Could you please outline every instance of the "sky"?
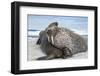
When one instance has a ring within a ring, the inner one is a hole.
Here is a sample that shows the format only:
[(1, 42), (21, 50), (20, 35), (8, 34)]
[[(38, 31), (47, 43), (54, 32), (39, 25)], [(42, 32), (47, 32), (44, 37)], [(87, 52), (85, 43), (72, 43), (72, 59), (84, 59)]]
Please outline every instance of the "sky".
[(60, 27), (64, 27), (69, 29), (73, 31), (75, 31), (81, 33), (87, 33), (88, 31), (88, 17), (78, 16), (56, 16), (50, 15), (52, 16), (48, 15), (28, 15), (27, 17), (28, 19), (28, 23), (27, 21), (28, 25), (28, 30), (32, 29), (35, 30), (44, 30), (50, 23), (54, 22), (58, 22), (58, 26)]

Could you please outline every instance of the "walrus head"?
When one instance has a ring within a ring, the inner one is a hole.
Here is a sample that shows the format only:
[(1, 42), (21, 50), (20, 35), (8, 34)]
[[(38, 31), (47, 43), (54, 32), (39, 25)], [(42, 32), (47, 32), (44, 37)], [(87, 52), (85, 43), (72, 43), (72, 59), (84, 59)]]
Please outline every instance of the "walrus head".
[(54, 22), (50, 24), (49, 25), (46, 29), (47, 39), (48, 37), (48, 42), (51, 42), (49, 43), (54, 44), (54, 38), (57, 33), (58, 29), (58, 22)]

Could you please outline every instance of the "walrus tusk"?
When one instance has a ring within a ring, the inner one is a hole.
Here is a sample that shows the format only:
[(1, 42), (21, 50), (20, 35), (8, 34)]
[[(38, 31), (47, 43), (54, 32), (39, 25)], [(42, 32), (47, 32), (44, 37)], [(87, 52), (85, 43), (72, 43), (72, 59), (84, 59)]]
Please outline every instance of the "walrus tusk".
[(52, 35), (51, 38), (51, 43), (54, 44), (54, 40)]
[(50, 43), (54, 44), (54, 41), (53, 36), (49, 36), (51, 37), (47, 36), (48, 38), (48, 42), (52, 42)]

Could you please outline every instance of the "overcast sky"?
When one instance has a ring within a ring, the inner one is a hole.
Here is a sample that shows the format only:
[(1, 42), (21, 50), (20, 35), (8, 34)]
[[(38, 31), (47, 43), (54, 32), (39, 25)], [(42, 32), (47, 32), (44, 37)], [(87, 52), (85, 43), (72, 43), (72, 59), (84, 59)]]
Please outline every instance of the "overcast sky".
[(29, 15), (27, 16), (28, 20), (28, 29), (41, 30), (45, 29), (50, 23), (54, 22), (58, 22), (59, 25), (57, 26), (64, 27), (65, 27), (78, 32), (82, 32), (87, 33), (88, 29), (88, 17), (76, 16), (53, 16), (39, 15)]

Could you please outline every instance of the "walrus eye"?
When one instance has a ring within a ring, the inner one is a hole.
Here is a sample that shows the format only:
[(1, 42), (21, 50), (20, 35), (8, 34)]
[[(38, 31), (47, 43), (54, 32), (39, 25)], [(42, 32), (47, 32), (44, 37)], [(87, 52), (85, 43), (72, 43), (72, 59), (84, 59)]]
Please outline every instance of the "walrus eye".
[(49, 30), (48, 29), (47, 34), (51, 34), (51, 32), (53, 31)]

